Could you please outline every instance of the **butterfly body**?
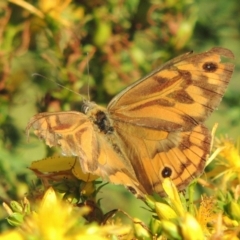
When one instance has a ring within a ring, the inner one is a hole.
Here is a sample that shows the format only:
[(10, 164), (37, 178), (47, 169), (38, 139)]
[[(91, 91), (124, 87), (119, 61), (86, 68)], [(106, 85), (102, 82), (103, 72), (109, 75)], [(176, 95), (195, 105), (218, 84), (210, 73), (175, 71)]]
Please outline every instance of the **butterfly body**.
[(233, 59), (232, 51), (222, 48), (214, 48), (204, 53), (198, 54), (186, 54), (171, 60), (142, 79), (134, 83), (117, 95), (106, 108), (101, 107), (94, 103), (86, 101), (83, 104), (83, 113), (77, 112), (40, 113), (34, 116), (26, 128), (34, 127), (36, 135), (44, 139), (49, 146), (60, 146), (64, 154), (78, 156), (83, 171), (93, 173), (116, 184), (121, 184), (127, 187), (138, 197), (156, 192), (163, 196), (162, 181), (169, 176), (180, 190), (184, 189), (191, 180), (202, 173), (210, 148), (211, 137), (209, 131), (203, 124), (206, 119), (219, 104), (225, 91), (233, 71), (233, 64), (220, 62), (220, 55)]

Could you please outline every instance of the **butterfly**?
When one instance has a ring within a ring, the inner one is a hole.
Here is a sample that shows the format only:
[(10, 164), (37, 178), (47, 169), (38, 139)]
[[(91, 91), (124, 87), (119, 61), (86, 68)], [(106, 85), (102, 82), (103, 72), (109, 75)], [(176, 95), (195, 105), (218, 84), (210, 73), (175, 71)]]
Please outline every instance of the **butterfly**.
[(218, 106), (227, 87), (235, 66), (229, 62), (221, 62), (221, 56), (232, 59), (234, 55), (229, 49), (215, 47), (204, 53), (196, 54), (190, 52), (175, 58), (169, 61), (143, 78), (132, 84), (113, 98), (106, 108), (99, 106), (95, 102), (83, 101), (82, 112), (72, 111), (39, 113), (31, 118), (26, 129), (28, 135), (31, 127), (39, 138), (44, 139), (48, 146), (60, 146), (63, 153), (68, 156), (77, 156), (83, 171), (97, 175), (115, 184), (122, 184), (140, 199), (146, 194), (157, 193), (164, 196), (162, 185), (163, 179), (169, 177), (177, 187), (179, 191), (184, 190), (189, 183), (203, 172), (206, 160), (210, 150), (211, 136), (209, 130), (204, 126), (204, 122)]

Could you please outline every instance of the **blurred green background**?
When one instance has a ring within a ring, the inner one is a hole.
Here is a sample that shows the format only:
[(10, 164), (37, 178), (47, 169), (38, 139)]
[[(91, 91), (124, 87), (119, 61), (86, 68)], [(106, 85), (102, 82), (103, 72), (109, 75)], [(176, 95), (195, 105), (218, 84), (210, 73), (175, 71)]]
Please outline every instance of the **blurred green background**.
[[(240, 5), (238, 0), (227, 1), (191, 0), (169, 0), (161, 1), (153, 0), (109, 1), (99, 0), (58, 1), (38, 0), (34, 1), (0, 0), (0, 175), (0, 200), (7, 202), (12, 199), (19, 200), (28, 192), (31, 184), (37, 180), (33, 173), (27, 168), (32, 161), (40, 159), (53, 152), (31, 134), (29, 144), (25, 134), (25, 128), (30, 117), (36, 113), (45, 111), (80, 110), (82, 97), (87, 98), (89, 85), (91, 99), (99, 104), (106, 105), (114, 95), (164, 62), (182, 53), (192, 50), (196, 52), (205, 51), (215, 46), (221, 46), (231, 49), (235, 55), (236, 70), (226, 94), (218, 110), (214, 112), (207, 124), (210, 128), (216, 121), (220, 124), (216, 135), (227, 134), (235, 139), (239, 136), (240, 102), (240, 82), (238, 78), (240, 63), (238, 56), (240, 55)], [(101, 192), (102, 201), (105, 211), (120, 207), (134, 217), (138, 217), (147, 222), (146, 210), (138, 207), (144, 205), (140, 200), (136, 200), (124, 187), (107, 185)], [(0, 231), (6, 227), (6, 213), (0, 207)], [(59, 87), (55, 82), (59, 83), (75, 92)], [(44, 77), (34, 75), (36, 72)]]

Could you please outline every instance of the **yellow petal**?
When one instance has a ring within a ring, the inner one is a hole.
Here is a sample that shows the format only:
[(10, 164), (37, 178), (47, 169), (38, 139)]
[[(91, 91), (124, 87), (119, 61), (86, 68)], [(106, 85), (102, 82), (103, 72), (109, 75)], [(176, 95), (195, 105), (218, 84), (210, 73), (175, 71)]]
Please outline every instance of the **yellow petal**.
[(24, 240), (24, 239), (20, 233), (15, 230), (11, 231), (8, 231), (3, 234), (0, 235), (0, 239), (3, 240), (14, 240), (12, 239), (17, 240)]
[(186, 213), (184, 217), (183, 217), (181, 222), (180, 223), (181, 227), (181, 231), (183, 239), (186, 240), (205, 240), (204, 235), (202, 230), (201, 227), (197, 221), (191, 214), (187, 213)]

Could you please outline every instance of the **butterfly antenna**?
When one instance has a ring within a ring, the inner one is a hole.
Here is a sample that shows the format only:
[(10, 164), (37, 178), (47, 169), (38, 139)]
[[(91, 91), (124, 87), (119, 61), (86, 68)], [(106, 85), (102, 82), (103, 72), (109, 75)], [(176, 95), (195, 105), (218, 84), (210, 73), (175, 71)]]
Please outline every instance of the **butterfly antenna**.
[(90, 79), (89, 75), (90, 77), (89, 64), (89, 55), (87, 52), (87, 66), (88, 80), (88, 84), (87, 88), (88, 94), (88, 101), (90, 101)]
[(66, 87), (63, 85), (59, 83), (57, 83), (57, 82), (42, 75), (37, 73), (33, 73), (32, 76), (33, 77), (38, 76), (44, 78), (44, 79), (52, 81), (54, 83), (62, 88), (63, 88), (69, 91), (78, 95), (83, 99), (83, 96), (79, 93), (71, 89)]

